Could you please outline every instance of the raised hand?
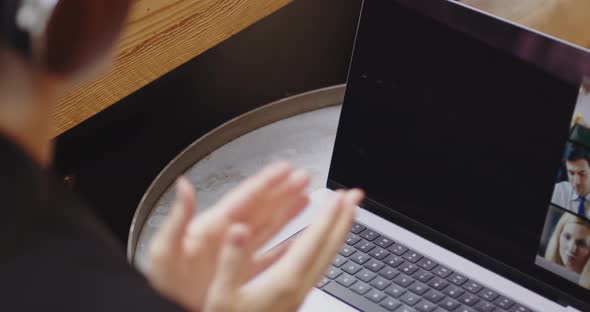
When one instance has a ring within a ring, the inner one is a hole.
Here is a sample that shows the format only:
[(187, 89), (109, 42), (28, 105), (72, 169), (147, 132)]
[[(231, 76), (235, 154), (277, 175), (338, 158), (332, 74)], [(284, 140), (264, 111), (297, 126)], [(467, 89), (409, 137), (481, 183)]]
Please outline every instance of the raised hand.
[[(232, 225), (239, 224), (248, 229), (248, 245), (251, 250), (257, 250), (305, 207), (309, 201), (305, 189), (309, 183), (309, 177), (305, 171), (295, 170), (287, 163), (280, 163), (266, 168), (260, 173), (242, 183), (212, 207), (193, 219), (193, 213), (196, 206), (194, 191), (188, 180), (179, 179), (177, 186), (177, 198), (171, 214), (153, 240), (150, 247), (147, 276), (154, 288), (172, 300), (191, 310), (201, 310), (205, 303), (205, 297), (218, 270), (221, 251), (226, 236)], [(248, 277), (252, 277), (261, 272), (267, 273), (267, 268), (272, 267), (290, 249), (288, 244), (265, 254), (248, 260)]]

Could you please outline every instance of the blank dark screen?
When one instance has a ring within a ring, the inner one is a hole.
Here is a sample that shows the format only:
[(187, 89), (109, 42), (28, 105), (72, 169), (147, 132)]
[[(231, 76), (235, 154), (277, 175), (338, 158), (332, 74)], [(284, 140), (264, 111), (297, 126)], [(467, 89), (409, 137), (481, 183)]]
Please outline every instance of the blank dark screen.
[(510, 52), (493, 48), (478, 39), (455, 30), (392, 1), (365, 1), (331, 168), (330, 179), (345, 187), (362, 187), (367, 191), (368, 197), (414, 220), (523, 272), (549, 283), (560, 280), (535, 266), (534, 261), (573, 112), (579, 92), (579, 86), (566, 82), (514, 56)]

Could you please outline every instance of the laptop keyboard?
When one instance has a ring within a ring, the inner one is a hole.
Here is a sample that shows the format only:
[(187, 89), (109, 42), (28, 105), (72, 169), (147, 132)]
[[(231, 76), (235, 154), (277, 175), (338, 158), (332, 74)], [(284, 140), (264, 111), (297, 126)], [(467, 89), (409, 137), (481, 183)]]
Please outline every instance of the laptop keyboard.
[(349, 233), (344, 246), (317, 287), (322, 290), (359, 310), (370, 312), (528, 312), (532, 310), (464, 275), (438, 263), (360, 223), (355, 223)]

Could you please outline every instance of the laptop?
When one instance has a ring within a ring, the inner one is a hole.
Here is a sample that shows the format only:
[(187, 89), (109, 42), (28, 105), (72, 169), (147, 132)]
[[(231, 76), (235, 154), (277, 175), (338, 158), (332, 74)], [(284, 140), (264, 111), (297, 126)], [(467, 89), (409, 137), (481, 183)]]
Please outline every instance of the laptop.
[(584, 131), (590, 129), (590, 51), (475, 10), (457, 2), (438, 0), (366, 0), (363, 5), (326, 189), (313, 192), (310, 206), (272, 241), (271, 246), (281, 242), (308, 226), (315, 211), (335, 189), (361, 187), (368, 196), (358, 209), (355, 222), (341, 251), (302, 307), (302, 311), (465, 312), (590, 311), (590, 196), (590, 151), (590, 143)]

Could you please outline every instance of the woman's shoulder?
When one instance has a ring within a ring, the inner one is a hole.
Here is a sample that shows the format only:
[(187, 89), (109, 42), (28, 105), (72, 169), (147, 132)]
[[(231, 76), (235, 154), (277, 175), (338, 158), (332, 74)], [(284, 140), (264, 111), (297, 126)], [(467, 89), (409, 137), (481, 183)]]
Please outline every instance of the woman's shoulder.
[(64, 311), (174, 311), (178, 308), (155, 293), (140, 273), (127, 262), (122, 244), (118, 242), (94, 213), (56, 178), (48, 171), (36, 165), (17, 148), (0, 138), (0, 220), (0, 275), (2, 279), (0, 292), (8, 296), (3, 296), (2, 310), (11, 311), (47, 310)]

